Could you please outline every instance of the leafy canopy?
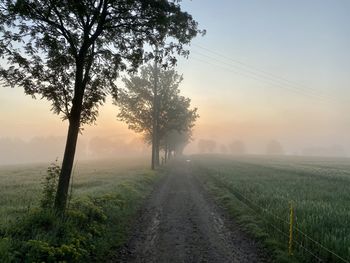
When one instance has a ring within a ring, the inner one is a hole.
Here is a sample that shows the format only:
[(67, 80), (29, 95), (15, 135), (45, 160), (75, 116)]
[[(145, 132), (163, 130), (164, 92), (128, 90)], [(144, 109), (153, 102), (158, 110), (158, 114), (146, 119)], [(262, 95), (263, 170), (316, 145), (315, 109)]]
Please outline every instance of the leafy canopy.
[(0, 69), (0, 74), (4, 85), (24, 87), (25, 93), (34, 97), (38, 95), (52, 102), (52, 111), (66, 119), (71, 119), (72, 108), (75, 101), (82, 101), (82, 110), (80, 116), (81, 124), (95, 122), (98, 112), (98, 107), (104, 103), (106, 95), (110, 93), (116, 94), (117, 90), (115, 82), (119, 72), (123, 70), (134, 71), (144, 61), (152, 58), (152, 53), (145, 52), (145, 43), (152, 45), (158, 44), (164, 46), (161, 56), (165, 58), (164, 64), (175, 63), (174, 54), (187, 55), (183, 45), (187, 44), (199, 33), (204, 33), (198, 29), (196, 21), (187, 13), (182, 11), (178, 1), (157, 0), (81, 0), (5, 0), (0, 5), (0, 59), (7, 61), (5, 66)]
[(120, 90), (118, 98), (115, 103), (120, 109), (118, 116), (119, 119), (127, 123), (129, 128), (136, 132), (145, 134), (145, 140), (151, 143), (153, 123), (154, 92), (155, 74), (158, 75), (157, 95), (158, 105), (158, 134), (160, 141), (165, 135), (171, 131), (176, 130), (180, 132), (184, 131), (189, 131), (194, 125), (195, 120), (198, 118), (197, 109), (190, 109), (190, 99), (184, 97), (180, 95), (179, 85), (183, 78), (177, 74), (175, 70), (159, 70), (156, 72), (154, 66), (149, 65), (141, 68), (139, 76), (135, 74), (123, 79), (126, 88)]

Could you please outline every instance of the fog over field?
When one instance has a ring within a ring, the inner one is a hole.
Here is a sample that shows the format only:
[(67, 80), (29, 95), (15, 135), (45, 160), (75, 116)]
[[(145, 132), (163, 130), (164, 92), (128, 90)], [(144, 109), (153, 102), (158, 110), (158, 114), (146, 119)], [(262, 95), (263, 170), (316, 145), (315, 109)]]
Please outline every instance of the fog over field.
[[(255, 117), (249, 117), (245, 120), (240, 120), (242, 112), (249, 106), (243, 106), (238, 112), (234, 110), (239, 107), (232, 104), (231, 109), (225, 109), (226, 105), (221, 105), (219, 99), (215, 105), (209, 106), (196, 97), (192, 97), (193, 104), (199, 107), (199, 118), (193, 132), (193, 141), (186, 147), (184, 152), (188, 154), (196, 153), (259, 154), (274, 154), (268, 151), (268, 145), (272, 142), (277, 142), (283, 150), (275, 154), (314, 156), (347, 157), (350, 152), (350, 141), (347, 135), (350, 131), (347, 125), (347, 117), (344, 111), (337, 119), (327, 115), (315, 115), (295, 116), (293, 112), (287, 112), (279, 118), (263, 116), (257, 111)], [(66, 126), (67, 124), (48, 111), (50, 104), (42, 100), (34, 100), (22, 94), (21, 89), (3, 89), (4, 96), (0, 98), (0, 107), (5, 114), (1, 115), (3, 125), (0, 130), (0, 164), (9, 164), (39, 162), (51, 162), (57, 159), (61, 160), (64, 149)], [(102, 108), (96, 124), (89, 126), (85, 126), (79, 138), (78, 145), (77, 160), (109, 158), (144, 155), (150, 156), (150, 147), (143, 140), (143, 136), (130, 131), (125, 124), (117, 119), (118, 108), (109, 101)], [(216, 144), (213, 149), (201, 149), (199, 145), (201, 141), (212, 141)], [(231, 145), (237, 142), (243, 143), (244, 152), (229, 149)], [(322, 111), (331, 111), (333, 104), (326, 105), (313, 99), (313, 103), (319, 103), (325, 107)], [(17, 100), (27, 107), (21, 106), (14, 113), (9, 107), (18, 104)], [(185, 78), (182, 91), (184, 94), (189, 93), (187, 83)], [(273, 115), (279, 115), (278, 109), (269, 109)], [(214, 116), (213, 112), (217, 112), (218, 118)], [(305, 121), (304, 125), (299, 127), (300, 123)], [(221, 109), (225, 114), (218, 114)], [(262, 122), (261, 118), (266, 119), (266, 123)], [(192, 77), (184, 72), (184, 76)], [(238, 121), (231, 121), (227, 119), (233, 119)], [(16, 116), (24, 116), (20, 118)]]
[[(208, 137), (203, 137), (198, 139), (194, 138), (193, 142), (188, 145), (185, 149), (185, 154), (208, 153), (214, 153), (238, 155), (244, 154), (273, 155), (319, 156), (322, 157), (349, 157), (345, 148), (339, 144), (332, 144), (321, 146), (314, 146), (311, 144), (304, 148), (286, 144), (281, 141), (274, 140), (258, 142), (254, 144), (248, 141), (239, 140), (219, 139)], [(22, 139), (18, 137), (11, 138), (11, 137), (0, 138), (0, 165), (29, 163), (52, 162), (56, 160), (61, 161), (63, 153), (65, 138), (61, 137), (49, 136), (51, 137), (34, 137), (30, 139)], [(81, 139), (78, 144), (76, 160), (108, 159), (126, 157), (136, 157), (141, 156), (150, 157), (150, 147), (142, 141), (142, 138), (116, 137), (100, 137), (96, 136), (91, 138), (87, 137)], [(275, 149), (271, 144), (277, 144), (279, 149)], [(211, 147), (205, 146), (209, 143)], [(242, 146), (235, 145), (240, 143)]]
[[(65, 138), (63, 137), (54, 137), (35, 137), (29, 140), (24, 140), (17, 138), (4, 138), (0, 139), (0, 164), (34, 163), (35, 162), (52, 162), (56, 160), (61, 161), (63, 153)], [(77, 161), (81, 160), (104, 159), (148, 155), (148, 147), (141, 141), (136, 138), (132, 140), (127, 141), (116, 138), (93, 137), (93, 138), (86, 140), (83, 139), (79, 141), (77, 148)]]
[(283, 262), (287, 263), (338, 262), (350, 263), (350, 51), (350, 0), (307, 0), (222, 0), (218, 1), (206, 0), (1, 0), (0, 5), (0, 263), (35, 262), (67, 262), (78, 263), (101, 262), (229, 262), (252, 263)]
[[(246, 153), (257, 154), (265, 154), (268, 142), (276, 141), (281, 144), (284, 154), (298, 155), (347, 156), (350, 152), (350, 121), (349, 116), (350, 80), (348, 76), (350, 68), (348, 47), (350, 43), (348, 21), (349, 2), (342, 1), (337, 4), (327, 1), (291, 1), (287, 3), (276, 1), (265, 3), (258, 1), (249, 2), (241, 1), (236, 5), (231, 1), (223, 1), (220, 5), (210, 1), (184, 1), (181, 6), (200, 21), (200, 25), (208, 31), (205, 37), (196, 37), (189, 47), (190, 55), (188, 59), (179, 57), (176, 69), (185, 78), (180, 85), (181, 93), (191, 99), (191, 105), (198, 108), (199, 117), (193, 132), (194, 141), (187, 146), (185, 152), (190, 153), (200, 152), (198, 146), (199, 140), (212, 140), (216, 142), (215, 152), (229, 152), (229, 145), (236, 141), (244, 142)], [(66, 136), (67, 122), (63, 122), (49, 111), (51, 104), (45, 100), (34, 100), (29, 96), (25, 96), (22, 89), (18, 87), (12, 89), (1, 87), (0, 106), (0, 163), (8, 163), (51, 160), (61, 156), (64, 148), (62, 138)], [(79, 158), (92, 158), (143, 153), (147, 147), (141, 143), (142, 135), (130, 131), (125, 123), (117, 120), (118, 107), (112, 104), (112, 100), (110, 96), (101, 108), (95, 125), (85, 125), (83, 133), (79, 137)], [(120, 87), (124, 85), (120, 77), (116, 84)], [(210, 19), (213, 15), (220, 17), (220, 21)], [(103, 149), (104, 145), (108, 148), (113, 144), (113, 150)]]

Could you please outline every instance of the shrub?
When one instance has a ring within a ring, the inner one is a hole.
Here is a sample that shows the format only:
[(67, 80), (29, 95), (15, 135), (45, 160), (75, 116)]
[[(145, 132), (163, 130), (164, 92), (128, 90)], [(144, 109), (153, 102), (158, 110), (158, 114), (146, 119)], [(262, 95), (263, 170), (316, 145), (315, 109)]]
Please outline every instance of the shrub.
[(125, 242), (127, 238), (129, 225), (144, 197), (151, 191), (153, 183), (156, 178), (155, 174), (141, 174), (139, 178), (120, 184), (113, 192), (97, 197), (86, 197), (73, 200), (66, 212), (64, 217), (58, 216), (52, 208), (59, 169), (55, 163), (49, 167), (43, 186), (43, 194), (40, 208), (31, 208), (27, 214), (8, 226), (0, 236), (0, 263), (15, 262), (100, 262), (105, 260), (106, 256)]
[(54, 203), (55, 196), (58, 183), (58, 181), (61, 169), (57, 164), (57, 159), (56, 162), (51, 164), (47, 169), (47, 173), (42, 184), (43, 185), (43, 189), (42, 198), (40, 203), (42, 208), (52, 208)]

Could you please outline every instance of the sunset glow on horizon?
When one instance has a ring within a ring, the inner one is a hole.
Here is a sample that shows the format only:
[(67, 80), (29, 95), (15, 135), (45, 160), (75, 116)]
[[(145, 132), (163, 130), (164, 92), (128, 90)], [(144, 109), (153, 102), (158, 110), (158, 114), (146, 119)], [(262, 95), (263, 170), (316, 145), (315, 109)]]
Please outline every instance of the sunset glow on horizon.
[[(244, 140), (249, 153), (263, 153), (266, 143), (271, 140), (278, 140), (289, 154), (301, 154), (304, 148), (341, 146), (346, 152), (350, 154), (350, 120), (349, 115), (350, 79), (348, 75), (350, 71), (350, 56), (348, 49), (350, 42), (349, 15), (350, 3), (346, 1), (331, 2), (327, 1), (292, 1), (283, 3), (277, 0), (261, 1), (234, 1), (226, 0), (218, 2), (193, 0), (195, 1), (182, 1), (183, 9), (190, 12), (208, 33), (203, 37), (197, 37), (188, 49), (192, 52), (188, 59), (179, 58), (176, 70), (185, 77), (181, 86), (182, 94), (192, 99), (192, 107), (198, 107), (199, 118), (194, 129), (194, 142), (186, 148), (188, 153), (197, 152), (197, 143), (199, 139), (214, 139), (220, 144), (228, 144), (234, 140)], [(0, 99), (0, 138), (19, 138), (27, 141), (35, 137), (66, 136), (67, 123), (49, 111), (51, 107), (49, 103), (39, 99), (35, 100), (25, 95), (21, 88), (8, 89), (2, 87)], [(96, 137), (118, 138), (128, 142), (143, 136), (128, 129), (126, 124), (117, 120), (118, 109), (109, 97), (101, 109), (96, 125), (86, 126), (80, 138), (86, 140)]]

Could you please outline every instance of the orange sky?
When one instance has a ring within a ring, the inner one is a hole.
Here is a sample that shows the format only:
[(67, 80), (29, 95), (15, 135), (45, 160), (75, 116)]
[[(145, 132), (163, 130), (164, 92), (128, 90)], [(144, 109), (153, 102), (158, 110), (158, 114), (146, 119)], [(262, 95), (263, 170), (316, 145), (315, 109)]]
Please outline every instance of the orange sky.
[[(263, 148), (265, 143), (272, 139), (276, 139), (293, 151), (297, 148), (309, 147), (319, 145), (341, 144), (346, 141), (349, 130), (345, 121), (347, 116), (339, 105), (315, 101), (286, 92), (278, 95), (274, 94), (256, 92), (253, 98), (248, 89), (228, 88), (222, 93), (217, 94), (213, 91), (206, 94), (195, 94), (189, 81), (184, 81), (182, 88), (184, 95), (192, 97), (192, 104), (198, 107), (200, 116), (194, 131), (194, 138), (214, 139), (220, 143), (227, 144), (234, 140), (239, 139), (245, 141), (253, 152)], [(65, 136), (67, 122), (63, 122), (49, 111), (50, 105), (45, 100), (35, 100), (23, 94), (20, 88), (16, 89), (2, 89), (0, 120), (2, 124), (0, 132), (0, 137), (19, 137), (27, 140), (33, 137), (58, 136)], [(137, 135), (128, 129), (125, 124), (115, 119), (119, 109), (108, 100), (106, 105), (102, 107), (96, 125), (86, 126), (81, 138), (89, 139), (96, 136), (120, 138), (124, 140), (129, 141)], [(196, 151), (196, 141), (189, 147), (189, 151)]]
[[(318, 1), (317, 11), (311, 2), (297, 1), (283, 4), (279, 2), (267, 2), (263, 4), (259, 1), (238, 1), (235, 5), (230, 1), (224, 0), (220, 6), (214, 1), (183, 1), (184, 6), (200, 23), (202, 27), (207, 29), (207, 35), (194, 40), (190, 48), (191, 54), (188, 60), (180, 59), (176, 70), (185, 76), (181, 88), (183, 95), (190, 97), (193, 105), (199, 108), (200, 117), (195, 128), (194, 135), (195, 139), (215, 139), (220, 143), (227, 144), (236, 139), (244, 140), (251, 152), (259, 152), (270, 139), (279, 140), (289, 152), (294, 153), (306, 147), (327, 147), (334, 144), (342, 145), (350, 154), (350, 116), (350, 88), (350, 54), (348, 50), (350, 43), (350, 31), (348, 25), (350, 6), (345, 1), (336, 5), (326, 1)], [(21, 88), (9, 89), (0, 87), (0, 137), (18, 137), (28, 140), (36, 136), (65, 136), (67, 123), (63, 122), (49, 111), (50, 105), (43, 100), (34, 100), (24, 95)], [(88, 139), (96, 136), (105, 137), (118, 137), (127, 141), (136, 136), (126, 125), (116, 120), (117, 109), (109, 100), (101, 110), (96, 125), (86, 127), (82, 138)], [(196, 140), (188, 149), (192, 152), (196, 150)], [(217, 15), (220, 19), (209, 19), (213, 14)]]

